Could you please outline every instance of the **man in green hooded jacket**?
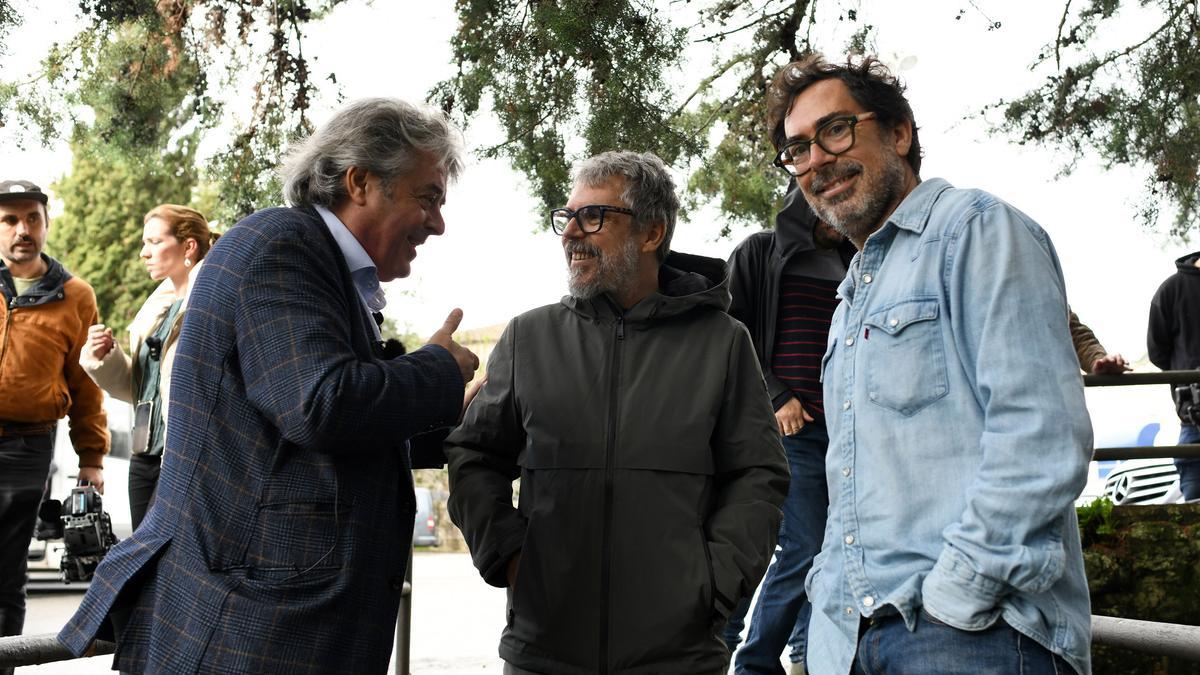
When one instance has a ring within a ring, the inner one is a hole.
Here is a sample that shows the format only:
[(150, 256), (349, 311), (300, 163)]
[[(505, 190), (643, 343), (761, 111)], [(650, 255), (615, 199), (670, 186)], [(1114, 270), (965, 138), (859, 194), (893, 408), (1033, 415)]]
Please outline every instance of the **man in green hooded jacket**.
[[(571, 292), (561, 302), (524, 313), (509, 324), (489, 360), (487, 382), (446, 444), (451, 478), (450, 515), (466, 536), (475, 564), (488, 584), (508, 588), (507, 624), (499, 643), (506, 673), (725, 673), (730, 656), (720, 633), (733, 606), (756, 587), (773, 553), (789, 473), (759, 363), (745, 327), (725, 313), (730, 301), (725, 262), (668, 251), (679, 204), (663, 161), (650, 153), (614, 152), (595, 156), (578, 167), (568, 206), (551, 211), (551, 224), (562, 239)], [(512, 480), (521, 478), (519, 507), (512, 506)]]

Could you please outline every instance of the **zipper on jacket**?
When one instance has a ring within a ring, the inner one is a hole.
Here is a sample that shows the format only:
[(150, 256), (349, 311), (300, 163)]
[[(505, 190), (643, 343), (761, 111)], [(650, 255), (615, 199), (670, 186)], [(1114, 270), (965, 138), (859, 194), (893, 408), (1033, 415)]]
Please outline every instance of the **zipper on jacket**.
[(613, 457), (618, 426), (618, 408), (621, 360), (621, 345), (625, 336), (623, 315), (619, 315), (617, 319), (613, 352), (609, 399), (609, 428), (606, 440), (603, 522), (602, 533), (601, 585), (600, 591), (601, 621), (599, 628), (599, 648), (598, 671), (601, 675), (608, 674), (609, 627), (610, 619), (611, 542), (613, 499)]
[(16, 296), (8, 303), (8, 310), (6, 314), (3, 338), (3, 342), (0, 345), (0, 374), (2, 374), (6, 354), (10, 339), (11, 328), (16, 301)]

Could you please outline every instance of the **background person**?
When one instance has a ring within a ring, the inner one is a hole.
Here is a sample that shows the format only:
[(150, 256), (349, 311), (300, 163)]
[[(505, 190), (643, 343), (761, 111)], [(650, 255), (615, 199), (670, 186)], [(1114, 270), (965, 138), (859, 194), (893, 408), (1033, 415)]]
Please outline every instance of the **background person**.
[(90, 325), (97, 321), (96, 295), (87, 283), (66, 271), (58, 261), (42, 253), (50, 225), (46, 209), (47, 197), (36, 184), (22, 180), (0, 180), (0, 358), (0, 636), (19, 635), (24, 625), (27, 554), (53, 455), (56, 420), (69, 417), (71, 442), (79, 458), (79, 478), (103, 490), (102, 463), (109, 441), (101, 390), (81, 370), (78, 359)]
[(446, 230), (441, 213), (447, 186), (461, 168), (460, 136), (442, 112), (393, 99), (364, 99), (343, 107), (290, 155), (281, 173), (290, 208), (265, 209), (249, 216), (222, 235), (192, 287), (174, 365), (166, 446), (156, 501), (139, 529), (107, 554), (79, 610), (58, 637), (77, 656), (99, 635), (119, 634), (115, 667), (132, 672), (255, 672), (386, 673), (412, 537), (415, 504), (408, 438), (456, 423), (477, 358), (451, 338), (462, 316), (456, 309), (426, 346), (405, 355), (386, 359), (374, 317), (387, 301), (379, 284), (409, 275), (418, 247)]
[(133, 444), (128, 485), (132, 525), (136, 529), (143, 520), (157, 485), (164, 447), (171, 374), (177, 340), (186, 310), (188, 292), (216, 235), (211, 233), (206, 219), (197, 211), (185, 206), (162, 204), (145, 214), (142, 246), (139, 255), (152, 279), (162, 282), (148, 298), (128, 327), (130, 350), (128, 355), (115, 343), (112, 330), (101, 323), (89, 327), (87, 346), (82, 350), (80, 363), (91, 378), (110, 395), (134, 406)]
[(1069, 311), (1069, 328), (1073, 345), (1076, 352), (1080, 370), (1090, 374), (1120, 374), (1132, 370), (1122, 355), (1108, 353), (1090, 328), (1081, 321), (1074, 311)]
[[(1162, 370), (1188, 370), (1200, 368), (1200, 250), (1183, 256), (1175, 261), (1176, 272), (1162, 283), (1152, 299), (1149, 315), (1147, 343), (1150, 362)], [(1180, 475), (1180, 487), (1186, 501), (1200, 500), (1200, 458), (1175, 458), (1175, 463)], [(1200, 429), (1193, 420), (1181, 417), (1179, 444), (1200, 443)], [(1192, 405), (1192, 397), (1188, 391), (1185, 405)], [(1195, 405), (1200, 406), (1200, 401), (1194, 401)]]
[[(791, 642), (796, 662), (802, 662), (810, 607), (802, 584), (816, 553), (820, 550), (828, 507), (824, 461), (828, 444), (819, 370), (837, 297), (836, 292), (854, 252), (854, 246), (840, 233), (817, 219), (793, 181), (773, 229), (755, 233), (739, 244), (730, 257), (730, 314), (747, 326), (766, 381), (789, 466), (790, 480), (775, 557), (761, 584), (746, 643), (735, 655), (735, 672), (778, 672), (781, 652)], [(732, 614), (724, 637), (731, 651), (735, 651), (750, 600), (747, 596)]]

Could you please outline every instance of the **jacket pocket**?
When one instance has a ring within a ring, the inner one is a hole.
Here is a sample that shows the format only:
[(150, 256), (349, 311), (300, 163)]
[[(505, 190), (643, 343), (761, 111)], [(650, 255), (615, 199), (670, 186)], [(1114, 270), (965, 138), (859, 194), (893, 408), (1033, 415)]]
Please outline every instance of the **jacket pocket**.
[(350, 530), (349, 513), (345, 505), (319, 501), (296, 501), (263, 504), (259, 506), (256, 524), (246, 552), (247, 577), (252, 580), (269, 583), (305, 582), (341, 568), (343, 561), (341, 546), (344, 530)]
[(866, 361), (866, 380), (869, 400), (878, 405), (910, 417), (948, 393), (948, 382), (938, 303), (935, 299), (915, 299), (898, 303), (867, 316), (864, 323), (871, 332), (868, 342), (864, 340), (864, 347), (869, 347)]

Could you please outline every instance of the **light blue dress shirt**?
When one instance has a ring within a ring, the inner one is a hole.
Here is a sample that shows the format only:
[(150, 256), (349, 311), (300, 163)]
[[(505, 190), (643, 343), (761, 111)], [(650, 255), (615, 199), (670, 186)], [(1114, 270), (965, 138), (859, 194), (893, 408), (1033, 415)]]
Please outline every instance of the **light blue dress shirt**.
[(1047, 234), (1027, 216), (983, 191), (956, 189), (942, 179), (920, 183), (855, 257), (841, 287), (822, 368), (830, 443), (826, 463), (830, 508), (823, 547), (806, 582), (814, 608), (808, 641), (809, 672), (820, 675), (849, 673), (862, 617), (899, 612), (911, 631), (921, 607), (942, 622), (966, 630), (982, 630), (1000, 619), (1067, 660), (1079, 673), (1090, 673), (1090, 607), (1074, 501), (1084, 487), (1093, 437), (1068, 326), (1064, 283), (1058, 259)]
[[(386, 297), (383, 291), (378, 277), (376, 265), (357, 239), (337, 216), (323, 206), (314, 204), (314, 208), (328, 227), (344, 257), (359, 296), (369, 313), (382, 311), (386, 305)], [(376, 339), (381, 337), (378, 326), (372, 321)]]

